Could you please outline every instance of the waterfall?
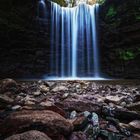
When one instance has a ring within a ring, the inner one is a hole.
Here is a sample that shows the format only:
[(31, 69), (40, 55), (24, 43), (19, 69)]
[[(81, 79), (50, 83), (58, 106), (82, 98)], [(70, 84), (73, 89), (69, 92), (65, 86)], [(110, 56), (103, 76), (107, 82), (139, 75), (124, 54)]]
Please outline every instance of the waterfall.
[(97, 22), (99, 5), (98, 4), (92, 5), (88, 5), (85, 3), (81, 3), (77, 6), (72, 8), (66, 7), (60, 7), (58, 4), (51, 2), (51, 39), (50, 60), (50, 75), (57, 78), (65, 78), (76, 79), (77, 77), (81, 78), (85, 77), (89, 78), (100, 78), (99, 52), (98, 47)]
[(47, 18), (46, 17), (46, 11), (47, 13), (46, 9), (46, 5), (44, 0), (40, 0), (38, 4), (38, 17), (42, 18), (43, 19)]

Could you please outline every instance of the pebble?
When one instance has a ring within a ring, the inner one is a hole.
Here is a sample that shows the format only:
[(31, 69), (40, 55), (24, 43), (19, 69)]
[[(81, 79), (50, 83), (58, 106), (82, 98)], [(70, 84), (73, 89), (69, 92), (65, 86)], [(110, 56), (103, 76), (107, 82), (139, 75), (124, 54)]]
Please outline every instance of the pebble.
[(42, 94), (41, 93), (40, 91), (37, 91), (33, 93), (34, 96), (38, 96)]
[(15, 111), (22, 109), (23, 108), (19, 105), (14, 105), (16, 106), (12, 106), (12, 110)]
[(46, 85), (42, 85), (39, 87), (41, 92), (45, 93), (49, 91), (49, 87), (46, 86)]

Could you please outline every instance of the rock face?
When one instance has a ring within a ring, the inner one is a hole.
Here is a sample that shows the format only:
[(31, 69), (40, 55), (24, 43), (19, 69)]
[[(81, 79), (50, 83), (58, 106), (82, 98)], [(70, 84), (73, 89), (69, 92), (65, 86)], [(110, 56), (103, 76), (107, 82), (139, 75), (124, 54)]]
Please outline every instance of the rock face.
[(40, 130), (51, 136), (53, 135), (63, 134), (67, 135), (68, 134), (72, 131), (73, 127), (71, 123), (69, 122), (64, 118), (60, 115), (54, 112), (50, 111), (20, 111), (18, 112), (13, 113), (8, 117), (7, 117), (1, 125), (0, 128), (1, 128), (0, 133), (2, 133), (4, 135), (9, 134), (13, 134), (19, 132), (21, 132), (25, 130), (31, 130), (33, 129)]
[[(1, 65), (0, 66), (0, 77), (3, 78), (7, 77), (18, 78), (25, 78), (40, 77), (48, 71), (49, 61), (49, 54), (50, 30), (50, 22), (46, 21), (45, 24), (39, 20), (38, 8), (37, 6), (38, 0), (26, 0), (22, 1), (14, 0), (1, 0), (0, 3), (0, 13), (1, 17), (0, 26), (0, 36), (1, 40), (0, 45), (0, 61)], [(48, 11), (47, 14), (47, 19), (50, 19), (50, 15)], [(47, 5), (47, 9), (50, 9), (50, 1)]]
[(23, 133), (14, 135), (7, 138), (4, 140), (51, 140), (48, 136), (41, 132), (34, 130), (30, 131), (28, 131)]
[(126, 78), (136, 78), (134, 79), (140, 78), (140, 74), (139, 72), (140, 66), (139, 62), (140, 56), (139, 45), (140, 47), (140, 42), (139, 38), (140, 34), (140, 20), (139, 18), (140, 14), (139, 8), (136, 6), (140, 5), (140, 1), (122, 0), (121, 1), (115, 0), (106, 0), (105, 5), (101, 6), (100, 13), (99, 28), (100, 32), (100, 39), (99, 44), (100, 42), (101, 65), (102, 69), (101, 67), (102, 72), (108, 75), (113, 77)]

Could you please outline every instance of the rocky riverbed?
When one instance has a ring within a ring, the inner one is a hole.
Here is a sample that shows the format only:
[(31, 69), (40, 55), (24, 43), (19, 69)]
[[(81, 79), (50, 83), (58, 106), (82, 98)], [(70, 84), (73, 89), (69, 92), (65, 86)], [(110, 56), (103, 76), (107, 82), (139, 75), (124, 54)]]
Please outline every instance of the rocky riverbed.
[(115, 83), (113, 82), (108, 82), (80, 81), (40, 81), (42, 80), (34, 81), (17, 81), (10, 79), (5, 79), (0, 81), (0, 140), (139, 140), (140, 138), (140, 85), (138, 84), (130, 83), (124, 84), (124, 81)]

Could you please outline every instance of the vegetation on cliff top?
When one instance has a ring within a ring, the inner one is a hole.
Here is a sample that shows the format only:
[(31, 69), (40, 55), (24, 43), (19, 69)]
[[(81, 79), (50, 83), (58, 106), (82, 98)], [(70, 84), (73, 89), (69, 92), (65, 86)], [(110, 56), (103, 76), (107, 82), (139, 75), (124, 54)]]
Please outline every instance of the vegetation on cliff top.
[[(91, 5), (95, 3), (104, 4), (106, 0), (87, 0), (87, 3), (91, 4)], [(52, 1), (59, 4), (59, 5), (63, 6), (67, 6), (67, 2), (66, 1), (68, 0), (50, 0)], [(70, 4), (71, 2), (73, 6), (75, 4), (77, 0), (70, 0)], [(79, 0), (79, 1), (80, 1), (81, 0)]]

